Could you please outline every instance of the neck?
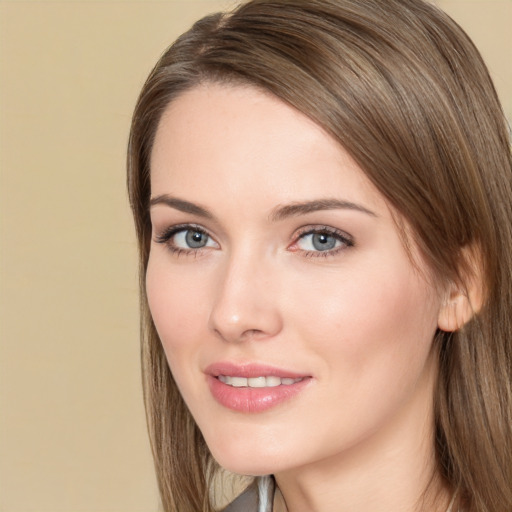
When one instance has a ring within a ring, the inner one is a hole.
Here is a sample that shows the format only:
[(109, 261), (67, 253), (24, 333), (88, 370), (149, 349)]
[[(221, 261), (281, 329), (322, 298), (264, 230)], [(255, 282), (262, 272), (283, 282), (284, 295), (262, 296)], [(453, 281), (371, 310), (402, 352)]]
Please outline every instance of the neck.
[(404, 405), (385, 425), (336, 456), (274, 475), (280, 492), (276, 499), (275, 512), (352, 512), (414, 512), (425, 510), (432, 512), (446, 512), (452, 494), (436, 472), (434, 437), (434, 422), (433, 405), (424, 407), (432, 402), (433, 382), (416, 392), (410, 403)]

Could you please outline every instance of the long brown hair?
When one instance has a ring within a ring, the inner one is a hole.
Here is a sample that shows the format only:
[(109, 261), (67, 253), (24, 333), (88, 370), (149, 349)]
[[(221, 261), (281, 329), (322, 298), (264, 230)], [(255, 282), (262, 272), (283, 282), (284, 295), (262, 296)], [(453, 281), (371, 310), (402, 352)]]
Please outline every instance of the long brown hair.
[(151, 232), (149, 213), (150, 181), (150, 154), (161, 115), (169, 103), (182, 92), (204, 82), (247, 83), (268, 91), (311, 118), (344, 146), (383, 195), (412, 228), (412, 237), (439, 282), (455, 282), (462, 286), (473, 270), (462, 249), (475, 247), (485, 286), (485, 301), (479, 313), (466, 326), (454, 333), (437, 332), (435, 342), (439, 355), (439, 376), (435, 399), (437, 467), (441, 476), (455, 489), (465, 512), (510, 512), (512, 508), (512, 167), (508, 128), (489, 74), (476, 48), (460, 27), (443, 12), (420, 0), (252, 0), (225, 14), (215, 14), (200, 20), (162, 55), (143, 87), (133, 116), (128, 155), (128, 189), (139, 241), (140, 263), (142, 359), (144, 392), (148, 424), (162, 500), (166, 511), (211, 511), (211, 480), (217, 468), (177, 389), (148, 310), (144, 284)]

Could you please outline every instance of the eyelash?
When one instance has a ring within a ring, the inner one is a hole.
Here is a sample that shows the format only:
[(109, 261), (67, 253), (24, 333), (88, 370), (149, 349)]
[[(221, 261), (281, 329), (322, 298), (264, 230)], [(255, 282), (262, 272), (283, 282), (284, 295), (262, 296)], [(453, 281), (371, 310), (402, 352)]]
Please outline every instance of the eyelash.
[[(337, 241), (342, 243), (339, 247), (323, 251), (310, 251), (302, 250), (304, 256), (312, 258), (319, 257), (323, 258), (335, 256), (340, 252), (355, 245), (353, 238), (345, 232), (329, 226), (317, 226), (313, 227), (303, 227), (297, 234), (293, 243), (290, 247), (296, 246), (300, 240), (309, 235), (324, 234), (334, 237)], [(180, 232), (193, 231), (202, 234), (209, 238), (212, 238), (207, 231), (199, 225), (191, 224), (183, 224), (181, 225), (171, 226), (155, 237), (155, 242), (166, 245), (173, 255), (180, 256), (192, 256), (197, 257), (205, 247), (195, 249), (193, 248), (186, 249), (173, 245), (172, 238)], [(301, 249), (291, 249), (295, 252), (301, 251)]]
[(178, 233), (186, 231), (193, 231), (211, 238), (209, 234), (205, 229), (198, 225), (190, 224), (183, 224), (181, 225), (171, 226), (155, 237), (155, 242), (157, 243), (166, 245), (172, 254), (179, 256), (185, 256), (189, 255), (193, 256), (197, 256), (202, 249), (185, 249), (178, 247), (173, 244), (172, 239)]
[(348, 234), (330, 226), (317, 226), (313, 227), (305, 227), (300, 230), (299, 231), (296, 236), (296, 240), (292, 245), (292, 247), (297, 245), (299, 241), (309, 235), (324, 234), (331, 236), (341, 243), (339, 247), (323, 251), (303, 251), (305, 257), (320, 258), (324, 258), (336, 256), (341, 252), (355, 245), (353, 238)]

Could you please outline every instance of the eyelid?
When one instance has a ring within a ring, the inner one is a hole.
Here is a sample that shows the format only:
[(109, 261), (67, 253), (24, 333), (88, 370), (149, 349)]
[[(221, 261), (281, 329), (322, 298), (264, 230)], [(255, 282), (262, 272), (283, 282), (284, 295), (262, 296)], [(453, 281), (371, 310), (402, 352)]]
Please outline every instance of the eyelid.
[(195, 230), (210, 236), (209, 234), (202, 226), (194, 224), (184, 223), (185, 224), (180, 224), (168, 226), (164, 229), (160, 230), (158, 234), (155, 233), (154, 240), (158, 243), (164, 243), (177, 233), (182, 231), (191, 230)]
[[(339, 252), (355, 245), (354, 238), (348, 233), (332, 226), (322, 225), (317, 225), (311, 226), (304, 226), (297, 231), (294, 237), (294, 242), (288, 247), (295, 252), (303, 252), (306, 256), (319, 257), (333, 256)], [(309, 235), (316, 234), (321, 234), (324, 233), (333, 236), (343, 244), (343, 245), (329, 250), (321, 251), (307, 251), (296, 247), (299, 240)]]
[(192, 254), (196, 255), (200, 252), (207, 249), (211, 249), (211, 246), (206, 246), (198, 248), (187, 248), (187, 249), (175, 246), (171, 243), (171, 239), (177, 234), (184, 231), (194, 231), (205, 235), (219, 247), (218, 243), (208, 230), (201, 226), (202, 225), (187, 223), (183, 223), (167, 227), (159, 232), (160, 233), (154, 235), (154, 242), (157, 243), (166, 245), (169, 250), (177, 255), (186, 254)]

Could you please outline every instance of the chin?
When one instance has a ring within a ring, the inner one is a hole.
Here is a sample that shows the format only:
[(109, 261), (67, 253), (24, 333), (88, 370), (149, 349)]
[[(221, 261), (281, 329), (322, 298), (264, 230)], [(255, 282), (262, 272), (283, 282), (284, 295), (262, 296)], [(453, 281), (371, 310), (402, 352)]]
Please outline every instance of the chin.
[(280, 453), (270, 453), (260, 447), (257, 443), (249, 441), (241, 445), (234, 443), (230, 443), (229, 446), (219, 446), (217, 442), (211, 444), (207, 442), (208, 446), (213, 457), (221, 467), (232, 473), (250, 476), (260, 476), (272, 474), (283, 469), (283, 460), (289, 458)]

